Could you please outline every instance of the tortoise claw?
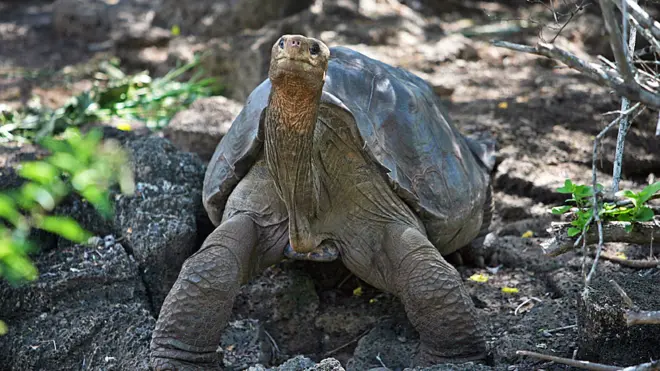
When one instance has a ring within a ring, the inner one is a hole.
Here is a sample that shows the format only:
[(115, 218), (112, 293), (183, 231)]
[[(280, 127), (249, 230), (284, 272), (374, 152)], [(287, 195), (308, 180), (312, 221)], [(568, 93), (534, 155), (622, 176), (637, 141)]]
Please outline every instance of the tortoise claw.
[(287, 244), (284, 250), (284, 256), (290, 259), (311, 261), (318, 262), (330, 262), (336, 260), (339, 256), (339, 252), (337, 248), (333, 246), (325, 244), (320, 246), (315, 250), (310, 252), (304, 253), (296, 252), (290, 244)]

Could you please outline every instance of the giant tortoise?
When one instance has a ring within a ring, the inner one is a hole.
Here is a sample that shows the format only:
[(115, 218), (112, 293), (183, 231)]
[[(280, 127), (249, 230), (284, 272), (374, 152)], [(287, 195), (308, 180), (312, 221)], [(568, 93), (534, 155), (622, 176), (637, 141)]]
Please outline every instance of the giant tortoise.
[(151, 366), (157, 370), (220, 369), (216, 351), (239, 287), (265, 268), (285, 258), (319, 261), (339, 259), (350, 271), (370, 285), (398, 296), (404, 306), (409, 319), (420, 335), (420, 347), (416, 359), (419, 365), (484, 359), (487, 352), (484, 329), (458, 273), (444, 258), (487, 232), (491, 217), (491, 176), (493, 160), (493, 144), (467, 138), (454, 127), (430, 86), (412, 73), (391, 66), (344, 47), (329, 48), (319, 40), (298, 35), (284, 35), (273, 45), (268, 78), (251, 93), (244, 107), (218, 145), (204, 178), (203, 205), (216, 228), (208, 237), (199, 251), (186, 261), (161, 310), (151, 344)]

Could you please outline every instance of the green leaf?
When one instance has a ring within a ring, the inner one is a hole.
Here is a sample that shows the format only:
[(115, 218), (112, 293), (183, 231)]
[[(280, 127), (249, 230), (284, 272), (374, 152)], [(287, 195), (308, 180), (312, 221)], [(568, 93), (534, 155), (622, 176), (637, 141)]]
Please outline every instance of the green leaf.
[(628, 233), (630, 233), (632, 230), (632, 223), (625, 223), (624, 226), (624, 230)]
[(87, 201), (89, 201), (95, 208), (103, 217), (107, 218), (111, 217), (113, 212), (113, 208), (108, 196), (107, 192), (103, 191), (96, 187), (89, 187), (78, 193), (80, 193)]
[(35, 201), (40, 204), (42, 208), (48, 211), (52, 210), (56, 205), (55, 199), (48, 190), (34, 183), (25, 183), (21, 190), (21, 195), (28, 201)]
[(568, 194), (573, 193), (574, 186), (570, 179), (566, 179), (563, 187), (558, 188), (557, 191), (558, 192), (564, 194)]
[(3, 336), (7, 334), (8, 332), (8, 328), (5, 322), (1, 320), (0, 321), (0, 336)]
[(552, 214), (559, 215), (563, 214), (568, 211), (570, 210), (571, 206), (567, 205), (564, 206), (554, 207), (551, 209)]
[(653, 210), (649, 207), (643, 206), (638, 211), (635, 216), (635, 221), (640, 222), (644, 222), (653, 220), (654, 214)]
[(640, 204), (644, 204), (646, 202), (655, 194), (659, 192), (660, 192), (660, 181), (659, 181), (645, 187), (639, 194), (639, 200)]
[(87, 241), (91, 234), (83, 229), (75, 220), (69, 217), (57, 216), (45, 216), (38, 221), (37, 227), (46, 231), (57, 234), (73, 242), (80, 243)]
[(50, 156), (47, 160), (48, 162), (62, 170), (72, 174), (76, 173), (84, 168), (84, 164), (81, 163), (73, 154), (64, 152), (57, 152)]
[(41, 184), (46, 184), (50, 183), (59, 176), (59, 173), (55, 167), (50, 164), (46, 162), (40, 161), (35, 161), (31, 162), (26, 162), (22, 163), (18, 171), (19, 175), (24, 178), (34, 181)]
[(16, 227), (21, 217), (21, 215), (17, 209), (16, 210), (16, 205), (14, 201), (8, 196), (0, 193), (0, 218), (3, 218), (8, 221)]
[(569, 237), (573, 237), (581, 233), (582, 231), (581, 229), (573, 227), (569, 227), (567, 233)]
[(575, 197), (579, 199), (589, 197), (593, 195), (593, 190), (591, 187), (584, 185), (579, 185), (574, 187), (574, 189), (573, 194), (574, 192)]

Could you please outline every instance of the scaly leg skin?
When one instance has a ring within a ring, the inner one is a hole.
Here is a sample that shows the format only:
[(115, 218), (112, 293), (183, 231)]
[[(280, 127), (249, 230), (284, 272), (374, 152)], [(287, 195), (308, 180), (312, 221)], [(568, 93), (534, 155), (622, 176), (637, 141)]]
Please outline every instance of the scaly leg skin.
[[(177, 280), (164, 302), (151, 340), (151, 358), (152, 368), (157, 371), (221, 370), (216, 350), (220, 342), (221, 334), (230, 316), (234, 299), (241, 285), (247, 282), (251, 276), (267, 266), (277, 263), (281, 259), (284, 243), (277, 241), (259, 241), (261, 236), (286, 237), (286, 233), (265, 229), (257, 225), (250, 217), (243, 215), (236, 215), (221, 224), (208, 236), (201, 249), (185, 262)], [(286, 225), (281, 225), (282, 231), (286, 232)], [(278, 225), (268, 228), (280, 228)]]
[(420, 350), (417, 356), (417, 365), (424, 366), (448, 362), (459, 363), (484, 359), (487, 354), (484, 329), (478, 318), (475, 307), (456, 269), (446, 262), (438, 251), (418, 229), (403, 225), (391, 225), (386, 228), (383, 248), (389, 262), (389, 271), (385, 272), (389, 288), (402, 300), (409, 319), (420, 335)]

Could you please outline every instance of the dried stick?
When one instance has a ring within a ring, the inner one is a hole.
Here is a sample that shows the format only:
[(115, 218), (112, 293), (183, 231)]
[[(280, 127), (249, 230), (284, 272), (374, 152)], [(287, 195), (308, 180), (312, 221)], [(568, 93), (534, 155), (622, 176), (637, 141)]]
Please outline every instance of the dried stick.
[[(653, 222), (644, 222), (634, 223), (632, 231), (629, 234), (625, 229), (626, 223), (613, 221), (603, 223), (603, 238), (609, 242), (623, 242), (639, 244), (647, 244), (651, 240), (652, 236), (660, 230)], [(553, 237), (541, 243), (546, 255), (557, 256), (571, 250), (576, 247), (574, 239), (567, 236), (567, 229), (573, 226), (568, 222), (553, 222), (549, 231)], [(593, 230), (589, 230), (585, 235), (586, 243), (591, 244), (597, 242), (599, 238)]]
[[(619, 70), (625, 82), (632, 85), (635, 81), (635, 75), (634, 68), (630, 63), (627, 57), (626, 49), (624, 43), (622, 43), (623, 37), (617, 21), (616, 21), (611, 0), (599, 0), (604, 22), (609, 35), (611, 47)], [(622, 7), (622, 11), (627, 8), (626, 7)]]
[(617, 371), (621, 369), (620, 367), (613, 366), (585, 361), (574, 360), (572, 359), (548, 355), (529, 351), (522, 350), (518, 350), (515, 354), (520, 355), (529, 356), (540, 359), (554, 362), (588, 370), (597, 371)]
[(629, 100), (639, 102), (651, 108), (660, 109), (660, 95), (643, 89), (638, 84), (627, 84), (618, 72), (610, 68), (585, 61), (570, 52), (551, 44), (542, 42), (538, 42), (535, 47), (503, 41), (497, 40), (491, 42), (494, 46), (501, 47), (521, 52), (543, 56), (553, 59), (555, 59), (580, 72), (592, 80), (602, 85), (612, 88), (618, 95), (627, 97)]
[(634, 305), (634, 304), (623, 288), (614, 280), (610, 280), (609, 282), (611, 283), (617, 292), (621, 295), (622, 299), (626, 305), (630, 308), (636, 307)]
[(625, 314), (626, 322), (628, 326), (632, 325), (645, 324), (656, 324), (656, 325), (660, 324), (660, 311), (627, 311)]
[(587, 361), (580, 361), (562, 357), (558, 357), (524, 350), (520, 350), (515, 353), (521, 355), (528, 356), (557, 363), (563, 364), (574, 367), (595, 371), (655, 371), (660, 370), (660, 361), (656, 361), (642, 364), (636, 366), (624, 367), (626, 368), (621, 367), (589, 362)]
[(656, 21), (645, 11), (635, 2), (631, 0), (609, 0), (612, 2), (621, 10), (623, 9), (623, 1), (627, 1), (626, 6), (629, 13), (631, 17), (635, 18), (643, 28), (647, 29), (652, 36), (657, 39), (660, 39), (660, 23)]
[(660, 268), (660, 261), (650, 260), (632, 260), (620, 258), (619, 257), (607, 254), (602, 254), (601, 258), (618, 264), (630, 268), (639, 269), (643, 269)]
[[(626, 115), (620, 122), (618, 132), (616, 146), (616, 150), (614, 159), (613, 170), (612, 191), (615, 193), (619, 191), (619, 186), (621, 175), (623, 153), (625, 145), (625, 139), (631, 124), (631, 122)], [(627, 39), (628, 49), (624, 48), (624, 58), (627, 64), (631, 61), (629, 56), (634, 55), (637, 30), (635, 27), (630, 27), (629, 36), (628, 41)], [(623, 35), (624, 38), (622, 42), (625, 46), (628, 24), (627, 1), (622, 8), (622, 20), (624, 32)], [(622, 97), (621, 107), (621, 111), (625, 111), (630, 107), (630, 102), (626, 97)]]

